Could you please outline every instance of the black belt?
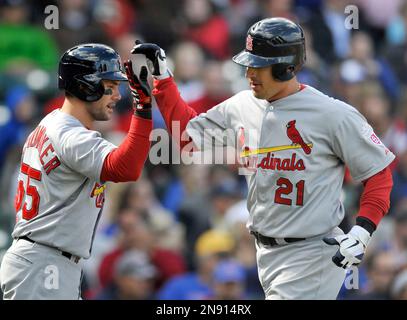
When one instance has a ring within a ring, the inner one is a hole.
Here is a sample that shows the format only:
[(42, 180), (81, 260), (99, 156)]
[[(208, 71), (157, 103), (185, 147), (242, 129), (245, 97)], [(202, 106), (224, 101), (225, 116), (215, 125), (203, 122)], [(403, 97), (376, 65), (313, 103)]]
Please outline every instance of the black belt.
[[(70, 260), (75, 261), (73, 262), (78, 263), (80, 259), (80, 257), (73, 255), (65, 251), (60, 250), (56, 248), (48, 246), (49, 247), (60, 251), (62, 255)], [(17, 240), (21, 240), (19, 239), (25, 240), (32, 243), (36, 243), (35, 241), (31, 239), (26, 236), (21, 236), (23, 237), (18, 237)]]
[(270, 237), (265, 236), (259, 233), (254, 231), (250, 231), (250, 232), (256, 239), (258, 241), (264, 245), (273, 246), (280, 245), (297, 242), (300, 241), (307, 239), (305, 238), (280, 238), (277, 240), (276, 238)]

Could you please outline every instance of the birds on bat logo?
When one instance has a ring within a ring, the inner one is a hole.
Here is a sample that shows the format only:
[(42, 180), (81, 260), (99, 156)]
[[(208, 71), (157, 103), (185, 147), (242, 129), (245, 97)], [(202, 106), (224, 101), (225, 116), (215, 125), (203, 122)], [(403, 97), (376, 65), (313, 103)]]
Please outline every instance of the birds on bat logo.
[(94, 198), (95, 196), (95, 204), (97, 208), (102, 208), (105, 200), (105, 193), (106, 185), (104, 184), (100, 184), (96, 182), (91, 192), (91, 198)]
[(287, 126), (287, 135), (290, 140), (291, 140), (292, 144), (295, 144), (300, 145), (302, 149), (307, 155), (311, 153), (311, 149), (309, 145), (304, 141), (301, 135), (295, 125), (296, 124), (296, 120), (292, 120), (287, 123), (286, 128)]

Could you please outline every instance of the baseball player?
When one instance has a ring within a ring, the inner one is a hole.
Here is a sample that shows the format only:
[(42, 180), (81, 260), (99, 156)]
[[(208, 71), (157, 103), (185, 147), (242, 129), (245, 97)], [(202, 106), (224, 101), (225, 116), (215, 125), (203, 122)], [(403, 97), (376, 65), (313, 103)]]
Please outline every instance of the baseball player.
[[(146, 80), (147, 68), (142, 69), (139, 80), (133, 73), (131, 62), (125, 62), (126, 74), (123, 73), (120, 58), (116, 51), (104, 44), (83, 44), (70, 49), (63, 54), (59, 63), (59, 88), (65, 90), (65, 99), (62, 107), (48, 114), (28, 137), (23, 148), (18, 183), (18, 188), (15, 199), (16, 223), (12, 236), (14, 241), (2, 260), (0, 275), (1, 287), (4, 299), (80, 299), (81, 268), (79, 261), (90, 256), (96, 228), (104, 205), (106, 181), (116, 182), (135, 181), (139, 177), (149, 150), (149, 134), (152, 128), (150, 95)], [(133, 95), (133, 106), (135, 110), (128, 133), (121, 145), (117, 147), (101, 137), (100, 133), (92, 130), (94, 121), (105, 121), (111, 118), (116, 104), (121, 98), (119, 91), (120, 81), (128, 81)]]
[[(309, 86), (298, 83), (295, 75), (305, 62), (305, 41), (303, 31), (298, 24), (283, 18), (267, 18), (256, 23), (248, 29), (245, 50), (233, 57), (233, 61), (246, 67), (246, 74), (251, 90), (242, 91), (203, 114), (197, 115), (181, 98), (171, 74), (167, 69), (165, 52), (155, 44), (136, 43), (132, 53), (145, 54), (149, 68), (155, 78), (153, 94), (169, 129), (172, 133), (172, 121), (177, 121), (181, 127), (181, 133), (186, 130), (189, 140), (178, 138), (181, 147), (187, 147), (192, 141), (196, 149), (201, 150), (211, 146), (212, 142), (221, 146), (230, 143), (242, 150), (241, 154), (243, 158), (251, 157), (256, 160), (253, 174), (246, 176), (249, 189), (247, 204), (250, 214), (247, 226), (256, 239), (258, 274), (267, 299), (335, 299), (345, 278), (346, 268), (360, 263), (370, 239), (380, 220), (389, 209), (389, 196), (392, 186), (391, 174), (388, 167), (395, 157), (380, 141), (362, 115), (352, 106), (328, 96)], [(363, 182), (364, 188), (355, 226), (345, 235), (338, 227), (345, 214), (340, 196), (346, 165), (349, 169), (354, 179)], [(218, 139), (204, 133), (206, 129), (234, 132), (236, 139)], [(236, 141), (244, 141), (242, 146)]]

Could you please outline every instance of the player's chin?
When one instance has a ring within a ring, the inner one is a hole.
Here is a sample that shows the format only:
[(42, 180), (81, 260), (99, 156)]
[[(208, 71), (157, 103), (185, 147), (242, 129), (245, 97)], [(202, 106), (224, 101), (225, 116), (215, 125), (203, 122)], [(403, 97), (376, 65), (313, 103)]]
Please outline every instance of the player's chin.
[(113, 106), (107, 105), (105, 110), (104, 115), (105, 119), (103, 120), (109, 120), (111, 119), (114, 112), (114, 110)]
[(253, 90), (252, 88), (252, 92), (255, 98), (256, 97), (258, 99), (265, 99), (265, 97), (263, 93), (256, 90)]
[(99, 113), (95, 118), (95, 120), (98, 121), (107, 121), (111, 119), (112, 117), (113, 112), (111, 111), (105, 111), (107, 112)]

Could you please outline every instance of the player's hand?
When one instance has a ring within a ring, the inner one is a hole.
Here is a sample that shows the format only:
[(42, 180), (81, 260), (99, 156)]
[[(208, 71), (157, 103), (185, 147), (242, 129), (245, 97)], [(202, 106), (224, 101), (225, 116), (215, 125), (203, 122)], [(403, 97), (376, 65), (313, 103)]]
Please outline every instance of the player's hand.
[(323, 240), (326, 244), (331, 245), (339, 245), (339, 248), (335, 255), (332, 257), (332, 261), (339, 267), (346, 268), (352, 266), (356, 266), (360, 264), (364, 255), (366, 248), (371, 237), (370, 233), (365, 229), (361, 226), (355, 225), (349, 232), (348, 234), (342, 235), (332, 238), (325, 237)]
[(148, 83), (147, 78), (148, 71), (146, 67), (144, 66), (141, 67), (139, 77), (136, 76), (133, 71), (132, 62), (129, 60), (124, 63), (124, 67), (128, 80), (129, 86), (133, 99), (133, 107), (135, 114), (145, 118), (151, 119), (151, 104), (152, 100), (151, 95), (151, 90)]
[(132, 54), (141, 54), (145, 55), (147, 62), (148, 67), (152, 75), (156, 78), (161, 80), (169, 77), (173, 74), (168, 70), (166, 60), (166, 55), (164, 50), (157, 45), (153, 43), (143, 43), (139, 40), (136, 40), (135, 45), (131, 51)]

